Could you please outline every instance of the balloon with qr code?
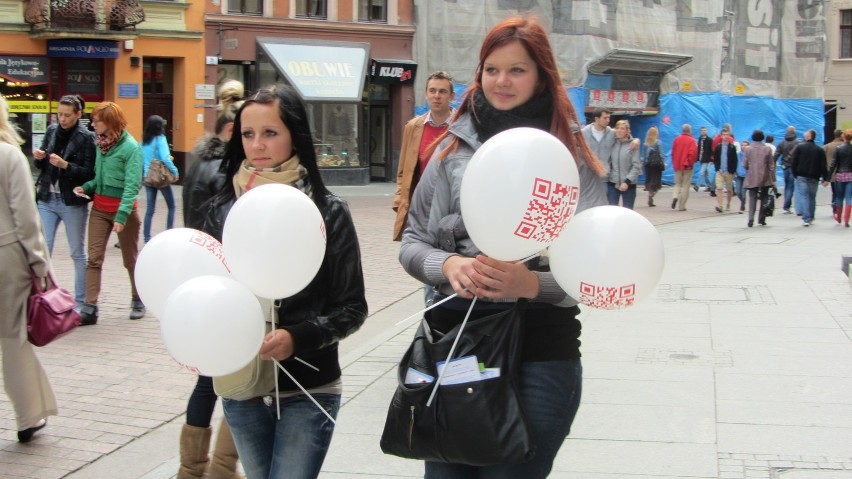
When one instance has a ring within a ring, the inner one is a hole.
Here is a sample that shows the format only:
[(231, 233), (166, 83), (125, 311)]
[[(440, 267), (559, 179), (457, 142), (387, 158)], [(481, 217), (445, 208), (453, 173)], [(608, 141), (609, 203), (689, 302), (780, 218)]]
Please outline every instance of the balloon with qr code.
[(140, 252), (136, 262), (134, 274), (135, 284), (141, 300), (155, 317), (161, 318), (166, 300), (179, 285), (192, 278), (205, 275), (230, 276), (226, 263), (222, 244), (210, 235), (194, 229), (186, 228), (174, 228), (162, 232), (152, 237)]
[(161, 336), (168, 352), (175, 360), (189, 369), (205, 376), (219, 376), (239, 371), (255, 358), (259, 351), (266, 332), (266, 325), (263, 310), (256, 296), (245, 286), (230, 277), (207, 275), (190, 279), (174, 290), (166, 302), (160, 324)]
[(576, 214), (548, 250), (550, 267), (556, 281), (571, 297), (588, 306), (600, 309), (618, 309), (630, 306), (653, 291), (661, 278), (665, 261), (664, 247), (657, 229), (645, 218), (633, 210), (616, 206), (598, 206)]
[(576, 210), (579, 197), (579, 173), (572, 154), (560, 140), (548, 133), (534, 128), (514, 128), (498, 133), (480, 146), (469, 161), (462, 180), (460, 191), (460, 204), (465, 227), (472, 241), (484, 254), (499, 260), (508, 261), (523, 259), (542, 251), (556, 239)]
[(283, 184), (266, 184), (249, 189), (235, 202), (226, 219), (223, 230), (223, 246), (228, 264), (234, 278), (251, 289), (257, 296), (273, 299), (285, 298), (293, 295), (305, 288), (316, 275), (324, 259), (326, 242), (324, 220), (315, 203), (302, 190)]

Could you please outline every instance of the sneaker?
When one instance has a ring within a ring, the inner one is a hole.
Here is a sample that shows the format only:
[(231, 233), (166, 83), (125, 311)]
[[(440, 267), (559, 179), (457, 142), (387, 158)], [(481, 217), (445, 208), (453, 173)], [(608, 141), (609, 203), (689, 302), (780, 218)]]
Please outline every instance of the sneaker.
[(717, 206), (716, 205), (715, 209), (718, 213), (722, 213), (723, 211), (721, 207)]
[(711, 190), (710, 192), (710, 196), (713, 197), (717, 197), (716, 192)]
[(783, 214), (793, 214), (791, 213), (793, 212), (788, 209), (784, 209), (783, 212)]
[(144, 305), (141, 300), (131, 300), (131, 311), (128, 319), (134, 320), (142, 318), (145, 314), (146, 309)]
[(809, 227), (810, 225), (810, 223), (806, 221), (803, 221), (803, 222), (802, 226), (805, 227)]
[(94, 304), (84, 303), (80, 308), (80, 315), (81, 319), (80, 326), (94, 325), (98, 322), (98, 307)]
[(675, 209), (678, 200), (677, 199), (673, 199), (671, 205), (671, 209)]
[(693, 184), (692, 186), (695, 192), (698, 192), (699, 190), (699, 186), (697, 184)]

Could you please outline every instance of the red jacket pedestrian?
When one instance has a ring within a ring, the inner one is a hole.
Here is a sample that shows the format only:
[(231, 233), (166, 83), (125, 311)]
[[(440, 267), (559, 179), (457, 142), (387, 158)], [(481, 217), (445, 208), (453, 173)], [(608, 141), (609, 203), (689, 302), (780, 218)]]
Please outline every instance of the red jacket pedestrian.
[(672, 161), (673, 169), (677, 171), (692, 168), (697, 159), (697, 145), (696, 140), (692, 137), (690, 132), (684, 132), (674, 140), (672, 147)]

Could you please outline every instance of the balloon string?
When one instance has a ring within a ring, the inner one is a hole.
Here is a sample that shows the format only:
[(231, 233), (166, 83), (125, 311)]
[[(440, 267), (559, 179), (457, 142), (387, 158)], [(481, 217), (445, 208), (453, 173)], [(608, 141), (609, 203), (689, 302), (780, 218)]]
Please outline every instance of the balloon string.
[(395, 322), (395, 327), (408, 322), (411, 320), (422, 316), (422, 314), (458, 296), (458, 294), (456, 293), (440, 301), (435, 303), (420, 311), (396, 323)]
[(295, 360), (301, 363), (317, 372), (321, 370), (320, 369), (305, 361), (297, 357), (294, 357)]
[[(275, 385), (276, 408), (277, 420), (281, 420), (280, 413), (280, 400), (278, 378), (277, 379), (278, 374), (274, 364), (270, 365), (273, 369), (273, 374)], [(275, 314), (277, 306), (274, 300), (273, 304), (269, 311), (270, 313), (270, 319), (273, 325), (273, 331), (277, 329), (276, 318), (277, 315)]]
[(474, 297), (467, 312), (450, 349), (449, 353), (440, 372), (426, 405), (428, 407), (430, 407), (439, 386), (446, 372), (449, 368), (449, 364), (458, 343), (462, 335), (463, 331), (477, 299), (478, 298)]
[[(333, 424), (337, 424), (335, 420), (314, 398), (278, 361), (273, 359), (274, 364), (278, 366), (290, 379), (293, 383), (297, 385), (302, 392), (307, 395), (310, 400), (326, 415)], [(277, 390), (277, 383), (276, 388)]]

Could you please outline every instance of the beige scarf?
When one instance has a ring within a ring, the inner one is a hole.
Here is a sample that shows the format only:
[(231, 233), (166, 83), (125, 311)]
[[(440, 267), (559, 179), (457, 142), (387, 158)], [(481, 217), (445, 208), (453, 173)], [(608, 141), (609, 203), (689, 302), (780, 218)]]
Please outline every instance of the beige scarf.
[(237, 198), (250, 189), (267, 184), (283, 184), (292, 186), (301, 190), (311, 197), (309, 184), (305, 179), (307, 176), (307, 171), (305, 167), (301, 165), (298, 155), (295, 155), (280, 165), (273, 168), (255, 168), (248, 165), (248, 160), (243, 161), (233, 179), (234, 190)]

